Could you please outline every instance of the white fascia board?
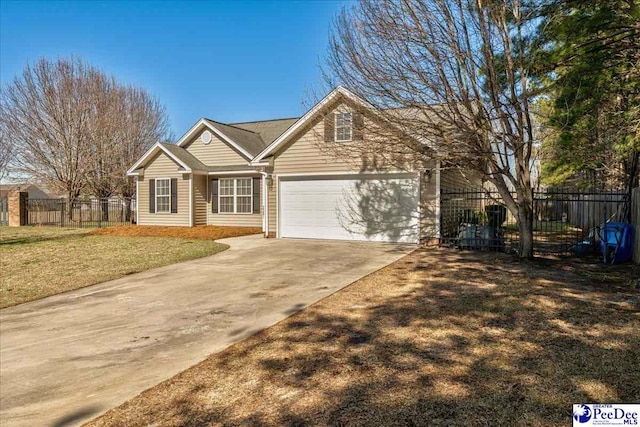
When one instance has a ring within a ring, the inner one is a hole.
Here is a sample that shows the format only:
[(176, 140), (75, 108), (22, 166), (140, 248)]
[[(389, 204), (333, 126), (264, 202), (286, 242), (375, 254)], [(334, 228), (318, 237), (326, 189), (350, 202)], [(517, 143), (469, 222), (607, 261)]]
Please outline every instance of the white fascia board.
[(153, 151), (159, 146), (159, 142), (157, 142), (148, 149), (140, 158), (134, 165), (127, 170), (127, 175), (134, 176), (138, 174), (134, 171), (140, 167), (140, 166)]
[(414, 175), (420, 171), (404, 170), (390, 170), (388, 171), (370, 171), (366, 172), (354, 171), (349, 171), (323, 172), (301, 173), (281, 173), (277, 175), (280, 177), (286, 178), (289, 177), (311, 177), (334, 176), (374, 176), (397, 175)]
[(257, 167), (268, 167), (272, 165), (271, 162), (251, 162), (247, 164), (250, 166)]
[(249, 160), (253, 159), (253, 156), (241, 147), (234, 141), (214, 126), (209, 123), (206, 119), (202, 118), (186, 133), (183, 135), (177, 143), (178, 147), (184, 145), (187, 141), (191, 139), (196, 132), (205, 127), (217, 135), (245, 156)]
[(190, 173), (193, 171), (185, 164), (168, 150), (162, 146), (158, 141), (127, 171), (127, 175), (134, 176), (138, 174), (134, 171), (137, 169), (145, 162), (148, 157), (155, 154), (160, 150), (177, 163), (184, 169), (183, 173)]
[[(272, 154), (283, 142), (313, 118), (322, 108), (335, 99), (338, 95), (342, 94), (351, 93), (343, 87), (339, 86), (328, 94), (292, 125), (279, 137), (275, 140), (259, 154), (255, 158), (252, 163), (256, 163), (259, 162), (268, 155)], [(356, 95), (350, 94), (349, 98)]]
[[(342, 86), (338, 86), (313, 107), (303, 116), (259, 154), (254, 159), (252, 164), (259, 163), (266, 157), (272, 154), (292, 135), (299, 129), (313, 119), (318, 112), (329, 103), (333, 101), (337, 96), (341, 95), (355, 103), (361, 105), (392, 126), (397, 129), (398, 127), (383, 116), (377, 113), (377, 109), (371, 104), (362, 98)], [(433, 149), (437, 149), (433, 144), (422, 137), (418, 135), (409, 135), (421, 143), (426, 145)]]
[(208, 176), (215, 175), (256, 175), (261, 173), (258, 171), (241, 170), (243, 171), (212, 171), (208, 172)]

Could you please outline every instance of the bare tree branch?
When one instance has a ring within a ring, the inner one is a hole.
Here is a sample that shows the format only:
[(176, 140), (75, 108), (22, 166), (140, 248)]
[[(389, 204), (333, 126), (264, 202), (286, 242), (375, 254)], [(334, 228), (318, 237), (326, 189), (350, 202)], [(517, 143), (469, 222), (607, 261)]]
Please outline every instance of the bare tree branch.
[[(527, 44), (534, 27), (530, 20), (532, 13), (520, 0), (504, 1), (464, 0), (394, 0), (370, 1), (363, 0), (343, 12), (334, 23), (328, 58), (327, 83), (342, 83), (374, 105), (379, 115), (403, 131), (401, 137), (373, 139), (369, 131), (369, 141), (377, 139), (378, 153), (391, 154), (408, 149), (424, 159), (437, 159), (462, 169), (471, 169), (483, 174), (501, 195), (520, 225), (520, 252), (522, 257), (531, 257), (533, 212), (531, 167), (534, 161), (534, 135), (530, 106), (534, 95), (530, 89)], [(371, 143), (357, 146), (364, 151), (371, 151)]]
[(158, 100), (142, 89), (124, 85), (78, 59), (49, 61), (43, 58), (34, 64), (26, 67), (21, 76), (16, 78), (1, 91), (2, 158), (6, 145), (15, 155), (16, 168), (53, 190), (63, 192), (73, 201), (84, 191), (102, 199), (116, 193), (129, 197), (135, 193), (135, 186), (126, 175), (126, 169), (154, 143), (168, 137), (168, 123), (165, 110)]

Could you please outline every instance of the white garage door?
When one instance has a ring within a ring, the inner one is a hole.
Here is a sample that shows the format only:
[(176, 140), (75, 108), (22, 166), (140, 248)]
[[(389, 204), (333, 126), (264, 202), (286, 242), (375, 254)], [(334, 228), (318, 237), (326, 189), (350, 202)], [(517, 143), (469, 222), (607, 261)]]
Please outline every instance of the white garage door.
[(417, 243), (419, 226), (419, 189), (418, 180), (415, 174), (349, 175), (301, 178), (281, 178), (279, 190), (281, 237), (376, 241)]

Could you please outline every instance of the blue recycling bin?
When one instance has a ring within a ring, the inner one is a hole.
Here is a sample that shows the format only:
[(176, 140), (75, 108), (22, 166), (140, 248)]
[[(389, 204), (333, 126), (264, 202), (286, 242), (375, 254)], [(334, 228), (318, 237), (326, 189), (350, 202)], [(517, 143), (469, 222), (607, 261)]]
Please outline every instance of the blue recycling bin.
[(601, 225), (600, 233), (600, 244), (604, 263), (610, 264), (627, 262), (632, 259), (634, 242), (634, 229), (631, 224), (619, 222), (610, 222)]

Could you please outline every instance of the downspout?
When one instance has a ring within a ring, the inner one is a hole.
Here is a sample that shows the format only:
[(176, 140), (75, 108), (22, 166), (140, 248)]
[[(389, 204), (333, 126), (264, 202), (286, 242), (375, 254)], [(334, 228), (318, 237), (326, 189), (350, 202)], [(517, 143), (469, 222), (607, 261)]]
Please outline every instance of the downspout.
[(194, 175), (192, 172), (189, 176), (189, 227), (193, 227), (194, 225), (194, 212), (195, 214), (193, 195), (193, 189), (194, 181), (193, 179)]
[(139, 186), (139, 175), (135, 177), (136, 181), (136, 226), (140, 225), (139, 224), (139, 201), (140, 197)]
[(268, 237), (269, 235), (268, 207), (268, 192), (267, 185), (268, 173), (263, 171), (258, 172), (262, 175), (263, 200), (263, 227), (264, 237)]

